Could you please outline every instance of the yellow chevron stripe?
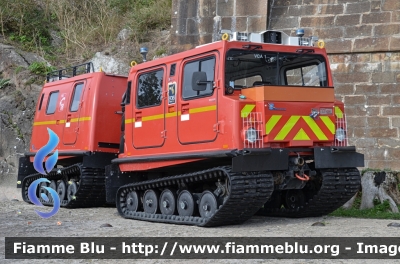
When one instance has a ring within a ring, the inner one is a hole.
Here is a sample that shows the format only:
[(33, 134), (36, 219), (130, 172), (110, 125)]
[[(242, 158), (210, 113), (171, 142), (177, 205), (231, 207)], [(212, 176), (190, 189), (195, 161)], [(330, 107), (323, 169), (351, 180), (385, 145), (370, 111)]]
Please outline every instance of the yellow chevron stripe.
[(274, 140), (284, 140), (287, 135), (291, 130), (300, 118), (302, 116), (291, 116), (284, 126), (282, 128), (275, 138)]
[(269, 134), (278, 122), (281, 119), (282, 115), (275, 115), (271, 116), (271, 117), (266, 124), (266, 134)]
[(317, 124), (314, 119), (309, 116), (304, 116), (302, 117), (314, 133), (320, 141), (321, 140), (328, 140), (328, 138), (326, 136)]
[(320, 116), (320, 117), (324, 124), (325, 124), (332, 134), (335, 134), (335, 125), (332, 121), (328, 116)]
[(310, 140), (310, 139), (306, 132), (301, 128), (298, 132), (293, 139), (294, 140), (298, 141), (301, 140)]
[(244, 118), (248, 116), (252, 111), (255, 107), (255, 105), (250, 105), (248, 104), (244, 106), (241, 111), (241, 117)]
[(335, 113), (336, 117), (340, 119), (343, 118), (343, 113), (341, 109), (337, 106), (335, 106)]

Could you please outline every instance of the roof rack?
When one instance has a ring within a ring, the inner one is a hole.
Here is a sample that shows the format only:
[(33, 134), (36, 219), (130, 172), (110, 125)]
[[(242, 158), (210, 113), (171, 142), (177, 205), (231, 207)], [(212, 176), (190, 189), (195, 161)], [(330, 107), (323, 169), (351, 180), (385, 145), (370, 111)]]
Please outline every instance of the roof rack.
[(73, 77), (79, 75), (94, 72), (93, 62), (89, 62), (87, 63), (82, 64), (74, 66), (73, 66), (58, 70), (48, 73), (46, 78), (47, 82), (50, 82), (64, 79)]

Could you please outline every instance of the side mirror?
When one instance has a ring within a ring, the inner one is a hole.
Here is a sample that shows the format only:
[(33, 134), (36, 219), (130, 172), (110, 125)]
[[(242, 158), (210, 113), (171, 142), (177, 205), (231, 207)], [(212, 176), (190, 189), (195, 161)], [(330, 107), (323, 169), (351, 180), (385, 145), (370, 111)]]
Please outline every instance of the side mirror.
[(195, 91), (205, 91), (208, 83), (212, 83), (212, 81), (207, 81), (207, 77), (206, 72), (194, 72), (192, 76), (192, 89)]

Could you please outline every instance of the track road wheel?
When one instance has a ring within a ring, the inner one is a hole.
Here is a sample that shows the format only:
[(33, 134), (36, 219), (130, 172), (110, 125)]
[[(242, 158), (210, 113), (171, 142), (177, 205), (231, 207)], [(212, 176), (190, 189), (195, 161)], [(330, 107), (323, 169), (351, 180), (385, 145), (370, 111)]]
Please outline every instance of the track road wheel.
[(48, 201), (49, 200), (48, 195), (48, 191), (44, 188), (41, 187), (48, 187), (49, 185), (49, 183), (45, 182), (41, 182), (39, 185), (39, 196), (37, 196), (41, 198), (46, 201)]
[(70, 180), (68, 183), (67, 194), (68, 201), (75, 200), (76, 198), (75, 194), (77, 193), (78, 188), (76, 182), (74, 180)]
[(202, 194), (199, 205), (199, 212), (201, 216), (201, 217), (208, 218), (212, 217), (215, 213), (218, 208), (218, 205), (217, 200), (215, 196), (212, 192), (208, 191), (204, 191)]
[(157, 213), (158, 207), (158, 198), (157, 194), (154, 190), (150, 189), (144, 193), (143, 200), (143, 204), (144, 212), (148, 213), (153, 214)]
[[(49, 185), (49, 187), (56, 191), (57, 193), (57, 184), (55, 180), (52, 180)], [(49, 197), (51, 203), (53, 203), (53, 197), (51, 194)]]
[(128, 193), (126, 200), (126, 207), (129, 211), (133, 212), (137, 212), (139, 208), (140, 202), (138, 193), (136, 191), (132, 191)]
[(61, 202), (62, 201), (65, 199), (65, 198), (67, 191), (66, 185), (64, 181), (62, 180), (61, 179), (58, 183), (57, 188), (57, 192), (59, 196)]
[(179, 195), (177, 200), (177, 204), (178, 214), (181, 216), (191, 216), (194, 214), (196, 206), (193, 196), (189, 191), (185, 190), (183, 190)]
[(290, 209), (294, 209), (299, 208), (305, 205), (305, 198), (303, 190), (299, 189), (300, 190), (287, 190), (286, 192), (284, 204), (285, 208)]
[(174, 192), (169, 189), (166, 189), (161, 193), (160, 198), (160, 210), (163, 215), (174, 215), (174, 214), (176, 210), (176, 196)]

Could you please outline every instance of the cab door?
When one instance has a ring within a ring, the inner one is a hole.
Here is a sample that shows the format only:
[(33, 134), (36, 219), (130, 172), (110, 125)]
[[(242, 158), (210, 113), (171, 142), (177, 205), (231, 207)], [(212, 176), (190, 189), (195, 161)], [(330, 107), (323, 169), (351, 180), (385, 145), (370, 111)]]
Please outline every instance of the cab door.
[(132, 137), (133, 146), (138, 149), (159, 147), (164, 144), (166, 136), (164, 115), (165, 111), (164, 110), (165, 104), (163, 98), (163, 93), (165, 92), (166, 82), (166, 66), (160, 66), (153, 68), (138, 72), (134, 82), (135, 92), (135, 104), (133, 108)]
[[(217, 137), (217, 105), (218, 99), (217, 94), (217, 90), (214, 90), (214, 81), (218, 79), (217, 72), (218, 53), (210, 53), (198, 57), (187, 59), (184, 61), (181, 73), (182, 78), (180, 84), (180, 101), (178, 105), (178, 139), (181, 144), (191, 144), (214, 141)], [(204, 90), (200, 91), (194, 89), (192, 84), (193, 80), (193, 76), (200, 73), (203, 76), (202, 85), (205, 85)]]
[(79, 126), (81, 111), (81, 104), (86, 84), (86, 80), (79, 80), (81, 81), (74, 82), (72, 92), (71, 98), (69, 101), (67, 94), (61, 94), (60, 104), (66, 105), (63, 107), (67, 107), (66, 111), (66, 115), (64, 128), (63, 135), (63, 143), (66, 145), (72, 145), (76, 143), (79, 131)]

